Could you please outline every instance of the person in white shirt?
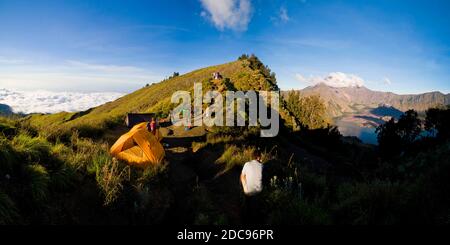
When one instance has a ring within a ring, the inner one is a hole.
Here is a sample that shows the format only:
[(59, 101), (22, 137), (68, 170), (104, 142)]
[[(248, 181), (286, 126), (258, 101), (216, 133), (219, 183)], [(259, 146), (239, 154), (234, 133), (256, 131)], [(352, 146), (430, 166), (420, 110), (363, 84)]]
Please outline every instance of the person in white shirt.
[(263, 190), (263, 165), (261, 162), (261, 154), (257, 149), (254, 153), (254, 160), (245, 163), (241, 173), (240, 178), (244, 194), (244, 204), (242, 216), (244, 223), (260, 223), (262, 216), (260, 213), (261, 207), (261, 202), (258, 194)]
[(262, 178), (263, 166), (261, 162), (261, 156), (259, 152), (255, 151), (254, 156), (254, 160), (245, 163), (243, 168), (241, 174), (240, 178), (244, 193), (249, 196), (255, 195), (261, 192), (263, 187), (262, 182)]

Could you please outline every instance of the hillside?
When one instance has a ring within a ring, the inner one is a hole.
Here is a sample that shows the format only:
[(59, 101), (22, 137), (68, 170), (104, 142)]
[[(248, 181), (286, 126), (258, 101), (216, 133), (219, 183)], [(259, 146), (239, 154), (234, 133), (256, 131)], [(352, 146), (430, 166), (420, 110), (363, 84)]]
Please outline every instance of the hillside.
[(228, 89), (233, 90), (278, 90), (274, 77), (271, 77), (270, 70), (266, 67), (256, 58), (256, 60), (248, 59), (240, 59), (236, 61), (204, 68), (200, 69), (181, 75), (169, 78), (160, 82), (149, 85), (116, 100), (83, 112), (72, 113), (64, 112), (53, 114), (35, 114), (31, 115), (25, 119), (31, 126), (47, 131), (62, 133), (72, 128), (88, 130), (88, 134), (93, 133), (101, 133), (105, 129), (122, 124), (125, 115), (130, 112), (152, 112), (156, 113), (162, 117), (166, 117), (173, 106), (170, 102), (171, 95), (178, 90), (192, 91), (195, 82), (202, 82), (204, 86), (204, 92), (209, 87), (217, 87), (217, 85), (211, 83), (213, 72), (219, 72), (223, 78), (220, 85), (221, 87), (229, 80)]
[(371, 90), (363, 86), (359, 87), (332, 87), (321, 83), (314, 86), (308, 87), (300, 91), (304, 96), (315, 95), (313, 94), (320, 95), (327, 105), (330, 116), (335, 117), (341, 116), (347, 113), (356, 113), (363, 109), (369, 108), (372, 109), (379, 107), (380, 105), (389, 107), (391, 106), (401, 111), (405, 111), (409, 109), (413, 109), (419, 111), (424, 111), (429, 108), (439, 105), (445, 105), (450, 104), (450, 94), (443, 94), (439, 92), (432, 92), (420, 94), (415, 94), (401, 95), (389, 92), (381, 92)]
[[(0, 163), (0, 205), (0, 224), (249, 224), (383, 224), (420, 223), (448, 223), (449, 201), (443, 198), (448, 191), (449, 141), (421, 141), (407, 150), (403, 158), (380, 158), (377, 147), (342, 137), (334, 127), (303, 128), (297, 131), (290, 129), (284, 120), (276, 137), (262, 139), (259, 127), (195, 127), (186, 131), (184, 127), (161, 125), (165, 155), (163, 163), (144, 167), (131, 166), (126, 162), (112, 157), (109, 151), (112, 143), (128, 129), (123, 126), (123, 115), (133, 111), (152, 111), (164, 116), (170, 108), (169, 101), (171, 93), (179, 89), (190, 90), (194, 82), (200, 80), (206, 87), (220, 90), (277, 89), (274, 75), (256, 58), (252, 57), (225, 64), (201, 69), (148, 86), (117, 100), (83, 112), (31, 115), (21, 119), (0, 117)], [(256, 214), (253, 218), (247, 214), (239, 177), (244, 164), (254, 158), (259, 151), (264, 168), (263, 183), (264, 187)], [(319, 103), (301, 104), (312, 118), (321, 117), (324, 112), (316, 110)], [(290, 118), (286, 108), (296, 108), (298, 101), (282, 101), (281, 114), (282, 119)], [(399, 113), (391, 107), (371, 111), (375, 114)], [(211, 72), (219, 71), (224, 78), (215, 80), (211, 79)], [(436, 124), (441, 128), (449, 123), (440, 116)], [(296, 119), (301, 120), (296, 111), (292, 111)], [(423, 193), (430, 194), (424, 199)]]
[[(220, 91), (229, 90), (277, 90), (274, 74), (255, 57), (251, 56), (230, 63), (201, 69), (148, 86), (117, 100), (83, 112), (48, 114), (34, 114), (18, 120), (0, 119), (0, 160), (8, 162), (5, 169), (0, 168), (1, 176), (11, 176), (12, 181), (0, 179), (0, 212), (4, 202), (7, 207), (5, 223), (29, 223), (35, 220), (42, 223), (97, 224), (153, 224), (157, 223), (202, 224), (241, 224), (247, 219), (242, 213), (239, 178), (239, 174), (243, 164), (251, 159), (256, 151), (261, 151), (263, 161), (268, 162), (268, 171), (278, 176), (274, 178), (282, 183), (292, 182), (292, 190), (284, 190), (274, 181), (272, 203), (266, 207), (282, 205), (289, 200), (278, 196), (279, 191), (288, 196), (291, 192), (298, 192), (298, 180), (293, 177), (297, 170), (293, 163), (293, 154), (307, 166), (316, 163), (320, 170), (329, 165), (327, 161), (288, 141), (286, 135), (289, 131), (282, 127), (279, 136), (269, 139), (260, 137), (259, 127), (215, 127), (209, 128), (195, 127), (187, 131), (182, 127), (161, 125), (165, 155), (164, 162), (160, 165), (145, 168), (131, 167), (125, 163), (112, 157), (109, 152), (112, 143), (128, 129), (123, 126), (123, 116), (128, 112), (152, 111), (164, 116), (170, 108), (170, 95), (177, 90), (191, 90), (194, 82), (203, 82), (205, 91), (209, 88)], [(286, 210), (281, 214), (274, 208), (268, 222), (278, 223), (278, 217), (292, 212)], [(212, 80), (210, 74), (217, 71), (222, 75), (222, 79)], [(16, 194), (24, 192), (33, 197), (28, 199)], [(281, 117), (288, 115), (282, 103)], [(15, 187), (3, 189), (3, 182)], [(17, 176), (26, 176), (23, 184)], [(41, 204), (39, 212), (33, 207)], [(167, 131), (173, 131), (168, 137)]]
[(9, 115), (13, 114), (13, 112), (10, 106), (4, 104), (0, 104), (0, 115)]

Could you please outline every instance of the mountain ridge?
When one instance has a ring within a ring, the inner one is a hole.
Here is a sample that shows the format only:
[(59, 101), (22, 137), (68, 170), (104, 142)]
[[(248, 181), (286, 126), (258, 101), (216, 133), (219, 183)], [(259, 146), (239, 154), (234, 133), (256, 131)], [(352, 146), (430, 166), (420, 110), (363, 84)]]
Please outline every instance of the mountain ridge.
[[(328, 112), (331, 117), (338, 117), (348, 113), (354, 113), (364, 108), (375, 108), (382, 105), (387, 106), (391, 106), (399, 110), (404, 111), (411, 109), (419, 111), (424, 111), (431, 107), (450, 104), (450, 94), (445, 94), (439, 91), (428, 92), (417, 94), (399, 94), (391, 92), (385, 92), (372, 90), (364, 86), (338, 87), (333, 87), (323, 83), (320, 83), (313, 86), (310, 86), (300, 90), (296, 90), (303, 96), (319, 95), (326, 104), (328, 109)], [(288, 91), (284, 91), (285, 96)]]
[[(159, 118), (167, 117), (171, 109), (175, 106), (171, 101), (172, 94), (177, 91), (192, 91), (194, 83), (199, 82), (203, 83), (203, 92), (211, 89), (221, 91), (227, 90), (242, 91), (254, 90), (257, 91), (261, 90), (268, 91), (279, 90), (275, 78), (274, 73), (255, 56), (250, 56), (222, 64), (205, 67), (184, 74), (172, 76), (157, 83), (145, 86), (133, 92), (123, 96), (115, 100), (90, 109), (85, 112), (63, 112), (52, 114), (33, 114), (23, 119), (29, 122), (31, 126), (46, 131), (63, 131), (63, 133), (72, 130), (89, 129), (87, 134), (101, 133), (123, 123), (124, 118), (127, 113), (137, 112), (141, 113), (148, 112), (156, 113)], [(221, 78), (219, 79), (213, 78), (213, 73), (220, 72)], [(282, 117), (286, 116), (287, 112), (280, 112)]]

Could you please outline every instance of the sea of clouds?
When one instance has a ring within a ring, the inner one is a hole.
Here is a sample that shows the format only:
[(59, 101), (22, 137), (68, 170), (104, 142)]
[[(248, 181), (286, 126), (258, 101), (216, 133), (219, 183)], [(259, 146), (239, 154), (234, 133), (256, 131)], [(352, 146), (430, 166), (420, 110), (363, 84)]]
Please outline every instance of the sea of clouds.
[(13, 112), (26, 114), (31, 113), (53, 113), (65, 111), (68, 112), (83, 111), (116, 99), (124, 95), (122, 93), (108, 92), (83, 93), (79, 92), (61, 92), (39, 91), (25, 91), (9, 90), (0, 88), (0, 104), (6, 104), (12, 108)]

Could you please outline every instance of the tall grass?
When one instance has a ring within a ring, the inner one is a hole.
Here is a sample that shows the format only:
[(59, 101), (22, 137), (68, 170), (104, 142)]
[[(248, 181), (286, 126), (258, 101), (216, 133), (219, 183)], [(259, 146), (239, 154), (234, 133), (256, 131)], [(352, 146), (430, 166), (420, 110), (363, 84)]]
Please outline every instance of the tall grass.
[(128, 166), (124, 167), (120, 165), (118, 161), (115, 159), (100, 158), (99, 160), (95, 160), (96, 162), (96, 166), (99, 166), (99, 168), (96, 172), (96, 178), (97, 182), (105, 197), (104, 200), (104, 205), (109, 205), (116, 201), (120, 194), (123, 189), (123, 181), (130, 177), (130, 167)]
[(32, 162), (44, 162), (50, 159), (50, 155), (49, 153), (51, 148), (51, 144), (45, 139), (41, 137), (32, 137), (26, 134), (19, 134), (13, 138), (11, 143), (17, 153), (18, 152), (21, 156), (26, 158), (27, 161)]
[(34, 203), (42, 204), (47, 198), (50, 179), (49, 175), (46, 169), (41, 165), (37, 164), (33, 164), (26, 167), (26, 175), (28, 179), (29, 184), (28, 188)]
[(16, 223), (19, 216), (18, 210), (15, 205), (15, 204), (11, 198), (5, 193), (3, 193), (0, 189), (0, 225), (12, 224)]
[[(57, 203), (69, 201), (70, 193), (88, 190), (78, 190), (78, 188), (93, 188), (87, 183), (92, 182), (98, 186), (98, 198), (102, 198), (105, 205), (112, 205), (122, 193), (124, 179), (129, 178), (129, 167), (111, 158), (108, 151), (108, 145), (101, 143), (96, 143), (89, 139), (81, 138), (76, 130), (66, 142), (57, 141), (52, 143), (42, 136), (33, 136), (22, 130), (18, 130), (10, 139), (0, 135), (0, 223), (21, 223), (20, 217), (25, 217), (24, 224), (34, 219), (39, 220), (59, 220), (55, 213)], [(61, 212), (78, 212), (74, 210), (69, 211), (62, 210)]]
[[(243, 146), (239, 147), (235, 145), (225, 145), (225, 150), (221, 156), (216, 160), (216, 164), (223, 164), (225, 169), (221, 172), (224, 173), (232, 169), (237, 166), (243, 166), (247, 162), (253, 160), (254, 154), (258, 147), (254, 146)], [(272, 159), (273, 155), (269, 152), (265, 150), (261, 154), (261, 160), (263, 163), (268, 161)]]

